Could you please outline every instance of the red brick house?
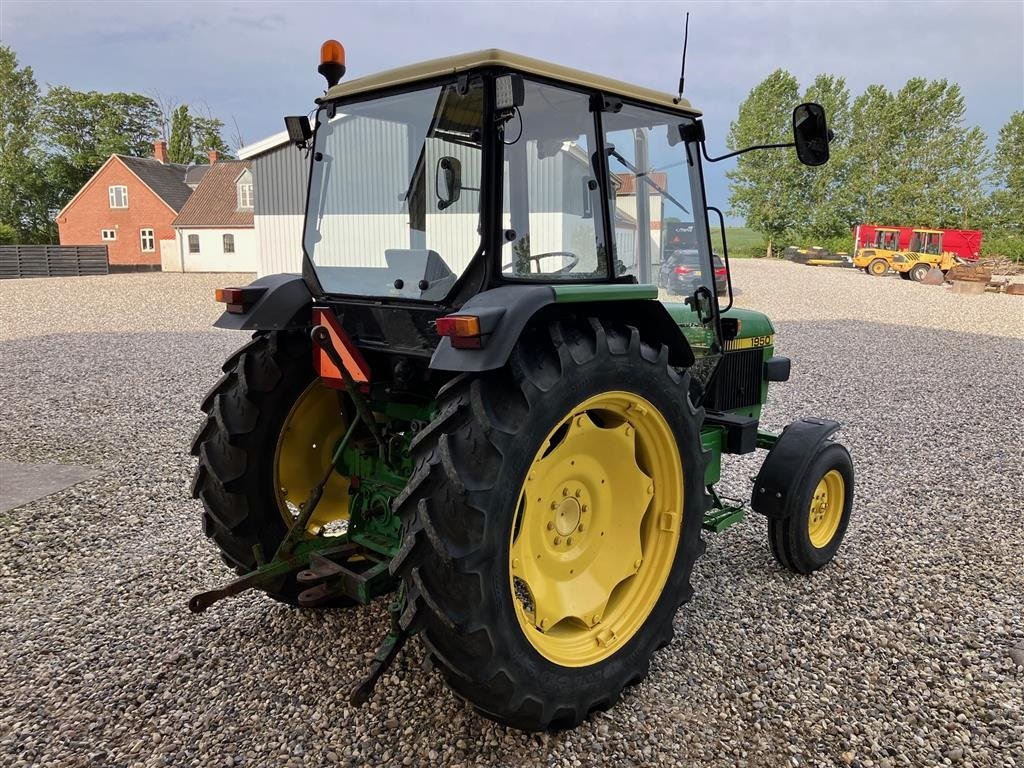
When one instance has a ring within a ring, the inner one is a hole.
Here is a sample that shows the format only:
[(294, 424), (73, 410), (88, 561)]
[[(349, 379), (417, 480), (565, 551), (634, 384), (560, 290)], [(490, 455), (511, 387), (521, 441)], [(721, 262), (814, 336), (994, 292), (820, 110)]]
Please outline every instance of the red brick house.
[[(167, 162), (166, 142), (154, 143), (154, 158), (138, 158), (113, 154), (57, 215), (57, 221), (61, 245), (107, 245), (111, 269), (160, 269), (161, 257), (160, 240), (174, 240), (175, 234), (172, 223), (188, 199), (194, 187), (187, 183), (186, 175), (199, 169)], [(189, 179), (194, 185), (198, 180)]]

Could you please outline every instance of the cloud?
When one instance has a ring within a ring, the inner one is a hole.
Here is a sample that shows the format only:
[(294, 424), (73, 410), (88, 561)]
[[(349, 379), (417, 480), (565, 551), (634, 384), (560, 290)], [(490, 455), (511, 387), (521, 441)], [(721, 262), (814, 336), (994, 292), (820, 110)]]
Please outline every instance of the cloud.
[[(844, 76), (853, 95), (875, 82), (896, 91), (910, 77), (944, 78), (960, 84), (966, 97), (968, 122), (982, 126), (991, 144), (1012, 112), (1024, 108), (1024, 2), (875, 2), (673, 3), (651, 2), (491, 3), (429, 3), (291, 2), (283, 12), (268, 4), (165, 2), (99, 4), (3, 0), (0, 37), (15, 48), (23, 64), (33, 65), (39, 80), (83, 89), (174, 93), (189, 101), (204, 101), (227, 122), (234, 115), (249, 142), (280, 130), (282, 114), (306, 113), (324, 85), (315, 71), (321, 42), (331, 36), (346, 44), (349, 78), (429, 58), (489, 47), (499, 47), (667, 91), (677, 87), (684, 12), (691, 11), (686, 94), (705, 114), (711, 151), (722, 150), (730, 121), (748, 91), (775, 68), (788, 69), (805, 87), (822, 71)], [(723, 203), (727, 192), (723, 164), (707, 171), (710, 196)]]

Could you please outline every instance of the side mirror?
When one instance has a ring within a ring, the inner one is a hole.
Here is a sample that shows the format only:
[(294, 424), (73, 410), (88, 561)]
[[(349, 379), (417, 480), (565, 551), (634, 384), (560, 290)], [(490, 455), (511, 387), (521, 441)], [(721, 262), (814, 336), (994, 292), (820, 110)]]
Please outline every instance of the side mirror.
[(312, 131), (310, 122), (307, 116), (304, 115), (300, 116), (287, 116), (284, 118), (288, 135), (289, 141), (301, 149), (307, 146), (308, 141), (312, 136)]
[(794, 141), (798, 157), (801, 163), (810, 166), (817, 166), (825, 164), (829, 158), (829, 145), (832, 135), (828, 128), (824, 109), (818, 103), (802, 103), (793, 110), (793, 129)]
[(450, 156), (442, 156), (438, 161), (435, 183), (435, 191), (438, 201), (438, 210), (444, 210), (452, 205), (460, 198), (462, 189), (461, 162), (457, 158)]

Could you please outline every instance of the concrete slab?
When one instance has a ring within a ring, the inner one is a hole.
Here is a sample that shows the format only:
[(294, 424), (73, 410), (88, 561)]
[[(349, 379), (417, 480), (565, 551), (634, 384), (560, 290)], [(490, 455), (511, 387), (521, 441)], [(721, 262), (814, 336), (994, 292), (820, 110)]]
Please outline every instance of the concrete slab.
[(0, 461), (0, 512), (5, 512), (32, 501), (63, 490), (98, 474), (97, 470), (85, 466), (35, 463), (21, 463)]

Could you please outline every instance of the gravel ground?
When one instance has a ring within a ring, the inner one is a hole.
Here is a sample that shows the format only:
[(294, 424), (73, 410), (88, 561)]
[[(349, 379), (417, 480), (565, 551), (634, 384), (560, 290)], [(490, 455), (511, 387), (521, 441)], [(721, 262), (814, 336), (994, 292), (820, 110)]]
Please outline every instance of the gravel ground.
[[(765, 309), (777, 320), (779, 352), (794, 358), (794, 378), (773, 388), (765, 423), (776, 428), (799, 415), (827, 415), (839, 419), (858, 471), (855, 516), (836, 562), (810, 578), (789, 575), (774, 564), (767, 547), (764, 521), (754, 516), (710, 541), (694, 572), (695, 600), (678, 613), (676, 640), (655, 658), (650, 675), (615, 707), (569, 733), (525, 735), (483, 720), (449, 694), (435, 673), (422, 670), (419, 646), (411, 643), (366, 709), (349, 708), (346, 694), (385, 629), (385, 606), (338, 612), (290, 610), (252, 593), (193, 617), (186, 598), (228, 576), (199, 529), (199, 507), (186, 493), (194, 461), (186, 454), (201, 396), (216, 379), (220, 362), (244, 337), (208, 328), (218, 310), (210, 299), (213, 287), (245, 280), (236, 276), (150, 275), (0, 282), (0, 460), (79, 463), (99, 470), (95, 478), (0, 517), (0, 766), (138, 766), (505, 765), (1024, 766), (1024, 665), (1024, 603), (1021, 358), (1024, 351), (1024, 298), (1004, 295), (963, 296), (890, 278), (779, 263), (741, 262), (734, 266), (740, 304)], [(724, 488), (744, 495), (754, 462), (730, 460)]]

